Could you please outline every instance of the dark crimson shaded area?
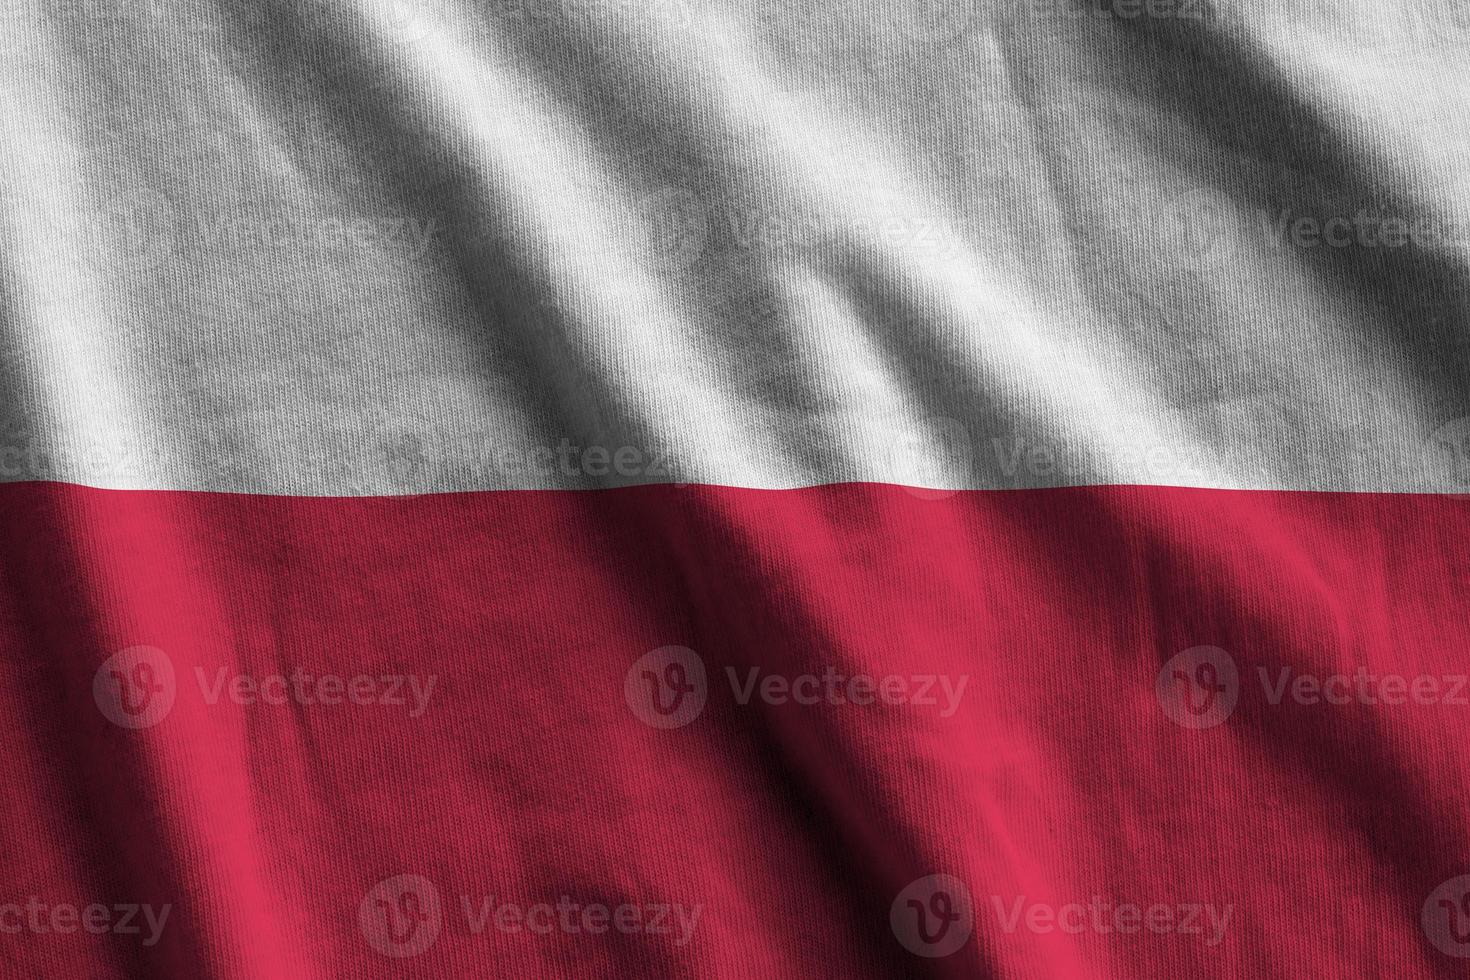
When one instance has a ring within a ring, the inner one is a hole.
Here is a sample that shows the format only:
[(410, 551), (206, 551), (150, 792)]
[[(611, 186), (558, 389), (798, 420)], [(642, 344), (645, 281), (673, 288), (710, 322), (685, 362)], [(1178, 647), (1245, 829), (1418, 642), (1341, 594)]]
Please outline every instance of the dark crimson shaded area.
[[(145, 949), (137, 936), (0, 934), (4, 976), (312, 977), (381, 976), (996, 976), (1015, 977), (1462, 976), (1464, 967), (1425, 938), (1420, 908), (1440, 883), (1470, 870), (1466, 809), (1470, 705), (1270, 703), (1258, 671), (1452, 676), (1470, 670), (1470, 503), (1463, 498), (1114, 487), (932, 495), (884, 485), (843, 485), (792, 491), (660, 487), (358, 499), (103, 491), (51, 483), (0, 486), (0, 729), (6, 754), (0, 768), (0, 902), (173, 904), (162, 941)], [(698, 903), (703, 912), (686, 946), (665, 935), (471, 932), (459, 895), (509, 902)], [(387, 705), (208, 705), (195, 679), (223, 668), (248, 674), (437, 675), (437, 688), (422, 718)], [(727, 673), (969, 675), (957, 712), (946, 719), (937, 705), (738, 704)], [(1232, 906), (1222, 942), (1200, 935), (1007, 930), (995, 905), (1024, 902)], [(130, 731), (109, 723), (93, 698), (93, 675), (112, 654), (140, 644), (165, 650), (177, 670), (177, 703), (156, 726)], [(974, 895), (974, 937), (946, 959), (914, 957), (889, 929), (890, 905), (912, 880), (952, 874)], [(640, 722), (624, 698), (624, 679), (639, 656), (669, 644), (697, 650), (710, 680), (705, 710), (685, 727), (662, 731)], [(1155, 682), (1170, 657), (1201, 644), (1226, 649), (1241, 673), (1238, 707), (1220, 726), (1192, 731), (1167, 718)], [(358, 909), (380, 880), (416, 874), (436, 883), (445, 908), (439, 938), (417, 957), (387, 958), (364, 937)]]

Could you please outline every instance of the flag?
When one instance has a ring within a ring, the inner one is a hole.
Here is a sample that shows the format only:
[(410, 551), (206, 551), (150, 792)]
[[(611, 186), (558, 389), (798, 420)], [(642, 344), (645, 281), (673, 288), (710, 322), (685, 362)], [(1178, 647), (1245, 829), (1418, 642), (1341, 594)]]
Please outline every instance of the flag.
[(262, 0), (257, 4), (16, 0), (0, 16), (0, 745), (0, 975), (20, 977), (1456, 977), (1470, 953), (1470, 836), (1465, 831), (1470, 707), (1470, 375), (1462, 156), (1469, 143), (1463, 14), (1449, 6), (1116, 0), (738, 2), (734, 0)]

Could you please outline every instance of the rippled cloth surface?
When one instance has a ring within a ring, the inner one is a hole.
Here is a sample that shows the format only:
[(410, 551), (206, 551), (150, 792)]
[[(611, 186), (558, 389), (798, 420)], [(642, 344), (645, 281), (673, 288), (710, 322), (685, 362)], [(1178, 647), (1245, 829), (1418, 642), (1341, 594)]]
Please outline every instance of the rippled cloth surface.
[(848, 0), (807, 4), (774, 0), (8, 0), (0, 13), (0, 601), (0, 970), (16, 976), (1458, 976), (1470, 951), (1470, 840), (1465, 831), (1470, 454), (1468, 13), (1446, 3), (1183, 0)]

